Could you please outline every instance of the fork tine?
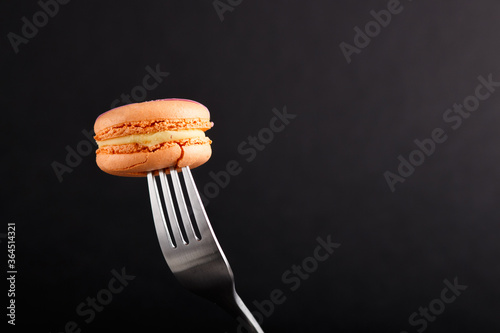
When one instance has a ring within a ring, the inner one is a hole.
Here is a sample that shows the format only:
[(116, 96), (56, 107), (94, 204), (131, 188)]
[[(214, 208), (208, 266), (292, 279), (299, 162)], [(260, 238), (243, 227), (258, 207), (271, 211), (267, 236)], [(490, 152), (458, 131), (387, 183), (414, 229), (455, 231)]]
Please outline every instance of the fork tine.
[[(150, 198), (153, 216), (154, 222), (162, 253), (166, 256), (167, 252), (172, 248), (176, 247), (173, 241), (172, 236), (169, 231), (165, 220), (161, 203), (160, 196), (158, 190), (157, 185), (152, 172), (148, 172), (147, 177)], [(169, 243), (170, 249), (168, 246)]]
[(167, 211), (168, 221), (170, 222), (170, 226), (174, 235), (174, 240), (175, 238), (176, 245), (180, 245), (182, 241), (182, 243), (187, 244), (187, 243), (182, 234), (179, 226), (179, 222), (175, 210), (171, 192), (168, 184), (167, 177), (163, 169), (158, 171), (163, 194), (165, 202), (165, 206)]
[(196, 235), (193, 224), (191, 220), (183, 193), (178, 174), (176, 170), (171, 167), (170, 172), (175, 193), (181, 217), (188, 240), (193, 239), (200, 240), (200, 238)]
[(202, 240), (204, 236), (210, 236), (215, 237), (201, 199), (189, 167), (188, 166), (182, 168), (185, 183), (191, 205), (195, 219), (202, 238)]

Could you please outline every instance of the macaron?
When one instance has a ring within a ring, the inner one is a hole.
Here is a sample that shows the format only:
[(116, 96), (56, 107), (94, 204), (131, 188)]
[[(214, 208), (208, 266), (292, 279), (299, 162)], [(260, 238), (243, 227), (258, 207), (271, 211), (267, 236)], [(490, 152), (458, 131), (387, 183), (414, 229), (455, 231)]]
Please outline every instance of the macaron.
[(145, 177), (149, 172), (162, 169), (168, 169), (172, 167), (177, 169), (188, 166), (192, 169), (205, 163), (211, 156), (211, 141), (204, 133), (213, 126), (208, 109), (203, 105), (195, 101), (183, 99), (163, 99), (139, 103), (130, 104), (113, 109), (100, 115), (94, 123), (95, 139), (98, 145), (96, 153), (96, 162), (100, 169), (109, 174), (128, 177)]

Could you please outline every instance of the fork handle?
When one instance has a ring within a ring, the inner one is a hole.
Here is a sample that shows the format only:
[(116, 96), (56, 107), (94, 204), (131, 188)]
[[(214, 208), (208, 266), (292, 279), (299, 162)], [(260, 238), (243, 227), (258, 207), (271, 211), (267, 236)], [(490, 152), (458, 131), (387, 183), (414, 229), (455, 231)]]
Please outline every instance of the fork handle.
[(250, 333), (264, 333), (264, 332), (255, 318), (247, 307), (235, 291), (233, 297), (235, 302), (231, 304), (227, 303), (230, 309), (226, 309), (235, 316), (239, 324), (241, 325), (243, 324), (245, 329)]

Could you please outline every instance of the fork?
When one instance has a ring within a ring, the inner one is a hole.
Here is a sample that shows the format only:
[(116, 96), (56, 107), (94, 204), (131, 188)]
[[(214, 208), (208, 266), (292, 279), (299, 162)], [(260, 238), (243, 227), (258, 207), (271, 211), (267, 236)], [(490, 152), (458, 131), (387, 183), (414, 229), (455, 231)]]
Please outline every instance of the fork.
[[(181, 169), (186, 191), (189, 198), (194, 224), (191, 218), (184, 196), (179, 173), (173, 168), (169, 169), (171, 181), (170, 185), (165, 170), (157, 170), (168, 216), (168, 222), (165, 218), (154, 172), (149, 172), (147, 178), (154, 222), (162, 253), (169, 267), (177, 279), (186, 289), (215, 303), (225, 310), (239, 321), (251, 333), (264, 333), (256, 320), (236, 292), (233, 273), (214, 233), (203, 205), (189, 167), (184, 167)], [(181, 217), (179, 222), (176, 211), (176, 206)], [(176, 205), (170, 186), (173, 187)]]

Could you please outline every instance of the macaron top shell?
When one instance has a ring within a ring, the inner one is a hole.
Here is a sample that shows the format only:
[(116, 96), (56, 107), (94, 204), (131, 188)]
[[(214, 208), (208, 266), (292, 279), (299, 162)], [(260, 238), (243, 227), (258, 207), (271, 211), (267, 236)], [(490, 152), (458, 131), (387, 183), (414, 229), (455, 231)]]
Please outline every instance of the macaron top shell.
[(210, 120), (210, 115), (209, 110), (202, 104), (191, 100), (174, 98), (176, 99), (164, 99), (126, 105), (113, 109), (102, 114), (97, 118), (94, 127), (94, 132), (97, 134), (104, 129), (110, 127), (132, 122), (149, 121), (164, 119), (174, 119), (196, 118)]

